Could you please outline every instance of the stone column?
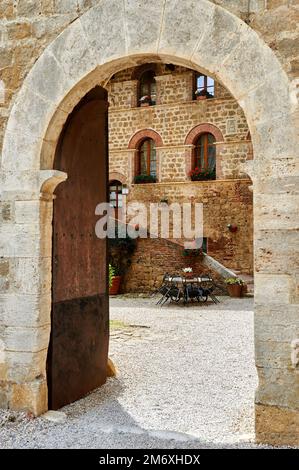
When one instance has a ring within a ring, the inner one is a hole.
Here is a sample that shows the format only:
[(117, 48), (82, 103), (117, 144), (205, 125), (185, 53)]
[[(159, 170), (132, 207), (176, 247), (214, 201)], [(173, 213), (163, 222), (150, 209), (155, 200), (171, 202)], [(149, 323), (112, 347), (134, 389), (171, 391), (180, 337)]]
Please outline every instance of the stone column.
[(296, 359), (298, 352), (299, 329), (298, 250), (299, 242), (298, 225), (299, 200), (298, 196), (299, 178), (293, 176), (269, 177), (263, 178), (262, 168), (252, 171), (255, 161), (248, 161), (246, 165), (246, 171), (253, 178), (255, 231), (254, 235), (255, 267), (255, 354), (259, 383), (256, 393), (256, 441), (272, 443), (276, 445), (299, 445), (299, 363)]
[(60, 172), (50, 171), (41, 171), (34, 174), (36, 184), (41, 186), (41, 191), (20, 192), (6, 191), (1, 192), (1, 208), (0, 245), (1, 249), (0, 276), (1, 289), (0, 302), (1, 311), (0, 320), (0, 406), (17, 410), (27, 410), (36, 415), (43, 413), (48, 407), (47, 396), (46, 363), (51, 323), (50, 315), (51, 307), (52, 209), (53, 192), (57, 184), (65, 179), (66, 175)]

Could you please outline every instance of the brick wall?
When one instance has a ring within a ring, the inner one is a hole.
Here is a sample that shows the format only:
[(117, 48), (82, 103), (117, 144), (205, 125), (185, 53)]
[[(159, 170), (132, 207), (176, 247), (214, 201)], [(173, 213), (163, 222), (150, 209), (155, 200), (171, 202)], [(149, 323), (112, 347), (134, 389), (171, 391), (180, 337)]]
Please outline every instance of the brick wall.
[[(208, 253), (228, 268), (252, 275), (253, 269), (253, 246), (252, 193), (249, 188), (250, 182), (241, 179), (237, 180), (209, 181), (190, 183), (168, 183), (137, 185), (132, 186), (128, 198), (128, 202), (136, 200), (145, 203), (148, 208), (151, 202), (158, 203), (163, 199), (167, 199), (169, 204), (176, 202), (195, 202), (203, 204), (204, 237), (208, 238)], [(181, 255), (181, 250), (171, 244), (169, 249), (169, 243), (164, 240), (158, 239), (156, 240), (140, 240), (133, 258), (131, 267), (128, 274), (129, 284), (126, 284), (126, 289), (134, 290), (134, 286), (137, 286), (139, 281), (138, 272), (143, 272), (143, 283), (152, 286), (158, 272), (173, 271), (180, 269), (186, 264), (186, 260)], [(228, 230), (227, 224), (236, 224), (238, 228), (237, 232), (233, 233)], [(179, 250), (179, 254), (175, 254), (175, 250)], [(157, 270), (161, 264), (161, 271)]]
[(191, 257), (184, 256), (182, 247), (165, 239), (152, 239), (139, 239), (137, 245), (136, 249), (131, 259), (132, 264), (124, 276), (122, 282), (122, 292), (152, 292), (161, 284), (164, 274), (167, 272), (171, 274), (177, 273), (182, 275), (182, 268), (187, 267), (192, 267), (194, 273), (199, 274), (208, 270), (200, 264), (200, 257)]

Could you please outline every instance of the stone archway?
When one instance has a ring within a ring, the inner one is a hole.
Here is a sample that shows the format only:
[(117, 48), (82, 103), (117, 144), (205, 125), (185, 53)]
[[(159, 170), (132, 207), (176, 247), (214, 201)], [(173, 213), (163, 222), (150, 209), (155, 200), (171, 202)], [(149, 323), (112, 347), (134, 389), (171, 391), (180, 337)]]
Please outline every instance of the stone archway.
[[(258, 438), (274, 442), (294, 443), (299, 441), (298, 428), (299, 399), (298, 386), (298, 364), (291, 362), (291, 344), (298, 336), (298, 292), (295, 281), (298, 277), (292, 247), (295, 243), (298, 199), (296, 195), (295, 169), (298, 150), (294, 118), (298, 109), (287, 77), (274, 53), (249, 26), (225, 10), (206, 0), (199, 2), (173, 0), (169, 2), (158, 0), (154, 3), (143, 0), (121, 3), (117, 0), (104, 0), (74, 22), (47, 47), (26, 78), (11, 111), (5, 134), (1, 166), (1, 197), (11, 216), (1, 229), (0, 254), (11, 279), (11, 285), (1, 296), (4, 330), (1, 341), (1, 388), (4, 405), (17, 409), (30, 409), (37, 415), (47, 408), (45, 360), (50, 330), (51, 244), (52, 194), (57, 184), (65, 179), (66, 174), (53, 170), (53, 158), (56, 144), (63, 125), (74, 106), (91, 88), (122, 68), (152, 61), (170, 62), (196, 69), (213, 76), (226, 86), (244, 110), (252, 137), (255, 159), (247, 163), (246, 171), (252, 178), (254, 186), (255, 248), (255, 354), (259, 377), (259, 386), (256, 396), (256, 428)], [(275, 89), (275, 99), (270, 91)]]

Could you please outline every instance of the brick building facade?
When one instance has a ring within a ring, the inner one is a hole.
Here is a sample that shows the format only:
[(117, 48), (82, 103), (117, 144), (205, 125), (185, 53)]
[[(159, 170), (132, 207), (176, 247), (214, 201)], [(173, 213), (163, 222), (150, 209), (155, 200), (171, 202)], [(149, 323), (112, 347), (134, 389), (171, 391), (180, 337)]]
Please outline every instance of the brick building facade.
[[(207, 240), (208, 253), (227, 267), (248, 274), (252, 274), (253, 264), (252, 209), (252, 196), (250, 179), (241, 167), (247, 159), (253, 159), (250, 135), (245, 116), (240, 106), (226, 88), (216, 81), (209, 78), (211, 97), (197, 100), (195, 92), (203, 76), (190, 69), (170, 64), (157, 64), (153, 63), (127, 69), (115, 74), (107, 85), (109, 96), (109, 179), (113, 184), (117, 181), (129, 189), (128, 202), (136, 200), (145, 204), (156, 203), (167, 200), (168, 204), (193, 202), (204, 203), (204, 236)], [(162, 269), (155, 269), (155, 254), (158, 250), (157, 241), (147, 240), (147, 248), (151, 253), (152, 268), (147, 267), (146, 259), (143, 255), (145, 241), (138, 242), (132, 265), (125, 276), (124, 289), (128, 291), (146, 291), (152, 288), (154, 280), (160, 279), (165, 271), (171, 271), (171, 256), (177, 256), (177, 248), (173, 251), (171, 245), (163, 243), (164, 263), (160, 263)], [(201, 137), (209, 134), (213, 135), (216, 159), (216, 169), (215, 180), (191, 181), (190, 170), (196, 165), (193, 159), (197, 140)], [(141, 145), (148, 139), (152, 139), (155, 145), (156, 161), (156, 183), (146, 184), (134, 184), (134, 178), (139, 171), (136, 165)], [(140, 106), (142, 76), (151, 70), (154, 84), (155, 102), (146, 106)], [(232, 233), (228, 230), (227, 225), (234, 223), (238, 226), (238, 232)], [(176, 265), (176, 270), (183, 266), (186, 261), (183, 257)]]

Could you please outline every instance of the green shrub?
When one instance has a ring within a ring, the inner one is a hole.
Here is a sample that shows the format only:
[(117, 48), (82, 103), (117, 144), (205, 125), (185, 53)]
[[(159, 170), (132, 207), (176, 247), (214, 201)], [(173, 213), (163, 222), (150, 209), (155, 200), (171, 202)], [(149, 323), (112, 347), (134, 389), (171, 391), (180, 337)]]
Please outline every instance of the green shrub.
[(112, 285), (113, 278), (115, 274), (115, 269), (110, 263), (109, 265), (109, 287), (113, 286)]
[(225, 283), (229, 285), (244, 285), (244, 281), (242, 279), (235, 277), (225, 278)]
[(138, 175), (136, 175), (134, 179), (134, 183), (137, 184), (154, 183), (156, 182), (156, 177), (152, 175), (142, 174)]

